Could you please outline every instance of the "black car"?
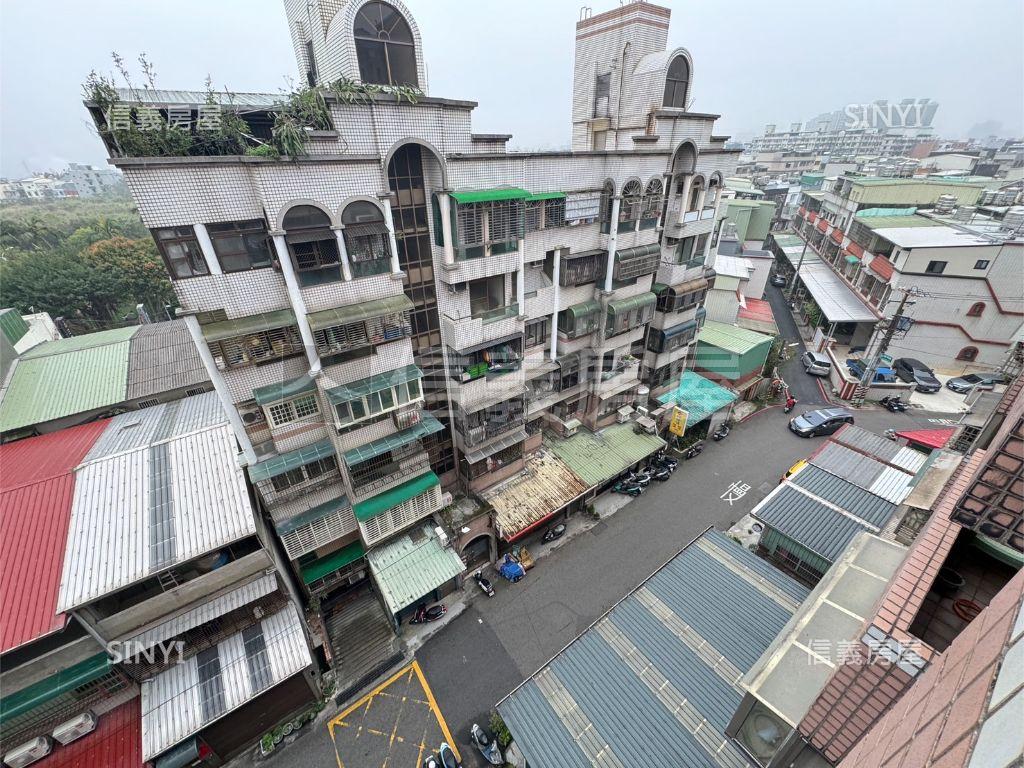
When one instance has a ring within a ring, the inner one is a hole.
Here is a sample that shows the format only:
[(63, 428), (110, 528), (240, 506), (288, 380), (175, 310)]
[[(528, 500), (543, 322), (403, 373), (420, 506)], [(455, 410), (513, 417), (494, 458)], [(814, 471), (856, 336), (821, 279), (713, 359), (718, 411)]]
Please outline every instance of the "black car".
[(833, 434), (846, 424), (854, 424), (854, 418), (852, 414), (842, 408), (826, 408), (806, 412), (792, 419), (789, 423), (789, 429), (799, 436), (804, 437), (811, 437)]
[(973, 373), (951, 379), (946, 382), (946, 387), (955, 392), (963, 394), (969, 392), (973, 389), (984, 390), (992, 390), (996, 384), (1004, 383), (1004, 376), (1000, 373), (983, 373), (977, 374)]
[(778, 287), (785, 287), (787, 284), (787, 279), (780, 274), (776, 273), (771, 276), (770, 281), (771, 285)]
[(897, 377), (903, 381), (915, 384), (916, 391), (924, 393), (935, 393), (941, 389), (941, 384), (935, 376), (933, 371), (921, 362), (912, 358), (897, 358), (892, 365)]

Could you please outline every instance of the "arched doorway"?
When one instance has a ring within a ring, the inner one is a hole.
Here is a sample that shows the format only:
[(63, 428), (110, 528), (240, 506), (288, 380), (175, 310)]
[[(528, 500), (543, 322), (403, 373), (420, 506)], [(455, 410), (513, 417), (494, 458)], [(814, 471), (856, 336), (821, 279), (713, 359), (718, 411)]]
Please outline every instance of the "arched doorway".
[(481, 534), (468, 542), (462, 549), (461, 553), (464, 561), (467, 565), (467, 570), (472, 570), (485, 564), (492, 562), (496, 555), (496, 550), (492, 553), (492, 537), (487, 534)]

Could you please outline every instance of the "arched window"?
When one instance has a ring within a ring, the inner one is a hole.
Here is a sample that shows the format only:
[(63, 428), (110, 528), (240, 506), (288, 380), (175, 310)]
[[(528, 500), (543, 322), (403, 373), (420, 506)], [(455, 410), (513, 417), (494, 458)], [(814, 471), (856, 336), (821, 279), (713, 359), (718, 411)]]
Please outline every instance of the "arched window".
[(388, 232), (382, 210), (370, 201), (355, 201), (346, 206), (342, 214), (342, 220), (346, 250), (351, 266), (353, 277), (364, 277), (388, 272), (390, 267), (390, 252)]
[(655, 178), (650, 181), (647, 186), (644, 194), (643, 205), (643, 210), (641, 220), (641, 228), (649, 228), (654, 227), (663, 207), (664, 190), (664, 186), (661, 179)]
[(966, 315), (973, 317), (978, 317), (982, 316), (986, 306), (984, 302), (977, 302), (972, 305), (968, 311)]
[(969, 345), (968, 347), (962, 348), (957, 355), (956, 359), (960, 361), (971, 362), (976, 360), (978, 353), (978, 348)]
[(361, 80), (365, 83), (388, 85), (403, 85), (418, 86), (414, 38), (407, 22), (400, 12), (386, 3), (373, 1), (362, 6), (356, 16), (354, 27), (354, 35)]
[(297, 273), (300, 285), (305, 286), (317, 285), (340, 280), (341, 276), (339, 256), (336, 237), (331, 227), (330, 216), (319, 208), (309, 205), (299, 205), (290, 209), (284, 217), (283, 225), (288, 245)]
[(600, 213), (601, 231), (607, 234), (610, 230), (610, 224), (613, 198), (615, 194), (614, 185), (611, 180), (607, 180), (602, 189), (600, 204)]
[(716, 176), (711, 178), (708, 185), (708, 189), (705, 200), (705, 206), (709, 207), (717, 205), (717, 197), (720, 192), (720, 179)]
[(702, 178), (697, 177), (692, 180), (690, 191), (690, 195), (687, 207), (687, 211), (695, 211), (699, 209), (704, 182)]
[(689, 67), (686, 57), (678, 54), (672, 61), (668, 69), (663, 101), (663, 107), (685, 109), (690, 75)]
[(623, 189), (619, 215), (619, 222), (633, 222), (639, 219), (642, 211), (643, 189), (641, 182), (635, 179), (627, 182)]

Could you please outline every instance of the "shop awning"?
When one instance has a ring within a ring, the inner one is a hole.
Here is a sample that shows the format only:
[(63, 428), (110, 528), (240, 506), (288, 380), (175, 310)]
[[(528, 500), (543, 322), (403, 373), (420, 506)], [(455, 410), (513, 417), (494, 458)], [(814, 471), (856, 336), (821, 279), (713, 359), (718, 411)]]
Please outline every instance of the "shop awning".
[(301, 574), (304, 583), (308, 585), (362, 558), (365, 554), (365, 549), (361, 541), (356, 541), (324, 557), (318, 559), (313, 562), (301, 567)]
[(817, 229), (823, 233), (828, 231), (829, 227), (828, 221), (823, 218), (819, 218), (816, 223)]
[[(664, 289), (669, 291), (675, 296), (679, 296), (703, 290), (709, 286), (709, 281), (704, 277), (682, 282), (669, 286), (664, 286)], [(655, 294), (660, 293), (656, 289)]]
[(890, 280), (894, 272), (894, 268), (891, 262), (888, 258), (882, 255), (874, 255), (868, 266), (870, 270), (886, 281)]
[(361, 522), (390, 509), (426, 491), (440, 483), (439, 479), (433, 471), (428, 472), (390, 489), (367, 500), (356, 504), (353, 509), (356, 519)]
[(524, 199), (527, 201), (536, 201), (556, 199), (565, 199), (566, 195), (564, 192), (539, 192), (530, 194)]
[(832, 230), (830, 237), (837, 243), (841, 244), (844, 238), (844, 234), (842, 230), (837, 227)]
[(253, 465), (249, 469), (250, 479), (255, 482), (269, 479), (318, 460), (335, 455), (334, 446), (329, 438), (308, 446), (284, 453)]
[(465, 460), (470, 464), (474, 464), (507, 448), (513, 446), (526, 440), (527, 436), (525, 430), (519, 430), (502, 437), (494, 442), (480, 449), (464, 453)]
[(409, 365), (383, 374), (379, 374), (363, 379), (329, 388), (325, 390), (329, 400), (336, 404), (360, 398), (368, 394), (386, 389), (399, 384), (422, 378), (423, 373), (416, 365)]
[(63, 694), (87, 684), (106, 674), (112, 667), (106, 653), (99, 653), (0, 699), (0, 723), (8, 723), (11, 719), (28, 712)]
[(452, 192), (451, 196), (458, 204), (467, 204), (511, 200), (526, 200), (532, 194), (520, 188), (510, 188), (497, 188), (481, 190), (472, 190)]
[(463, 572), (466, 566), (452, 548), (443, 546), (432, 529), (432, 525), (428, 524), (395, 538), (387, 544), (373, 548), (367, 555), (368, 564), (381, 595), (393, 615), (414, 604)]
[(376, 300), (343, 306), (323, 311), (308, 314), (307, 316), (311, 329), (315, 331), (323, 328), (337, 326), (377, 317), (411, 311), (415, 305), (404, 293), (399, 295)]
[(345, 452), (344, 459), (348, 466), (353, 466), (400, 447), (429, 435), (439, 432), (444, 429), (444, 425), (428, 412), (421, 410), (419, 422), (413, 426)]
[(206, 324), (200, 326), (204, 339), (208, 342), (213, 342), (225, 339), (248, 335), (264, 331), (296, 325), (296, 316), (290, 309), (251, 315), (241, 318), (227, 320)]
[(264, 405), (296, 396), (303, 393), (315, 391), (315, 384), (312, 378), (306, 374), (295, 379), (280, 383), (276, 383), (254, 389), (252, 394), (258, 405)]

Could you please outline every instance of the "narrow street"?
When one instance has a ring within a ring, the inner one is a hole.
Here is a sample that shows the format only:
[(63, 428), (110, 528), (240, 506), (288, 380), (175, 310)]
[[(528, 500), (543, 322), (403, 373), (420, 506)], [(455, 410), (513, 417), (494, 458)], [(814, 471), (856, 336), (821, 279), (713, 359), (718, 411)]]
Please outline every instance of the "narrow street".
[(819, 380), (805, 374), (799, 359), (806, 347), (798, 331), (796, 323), (789, 309), (789, 304), (783, 292), (783, 288), (767, 285), (765, 291), (766, 298), (770, 302), (775, 321), (780, 333), (785, 339), (787, 344), (796, 343), (796, 347), (790, 347), (790, 359), (780, 367), (784, 379), (799, 402), (798, 409), (807, 406), (824, 404), (825, 402), (819, 387)]

